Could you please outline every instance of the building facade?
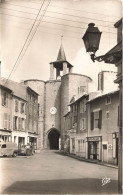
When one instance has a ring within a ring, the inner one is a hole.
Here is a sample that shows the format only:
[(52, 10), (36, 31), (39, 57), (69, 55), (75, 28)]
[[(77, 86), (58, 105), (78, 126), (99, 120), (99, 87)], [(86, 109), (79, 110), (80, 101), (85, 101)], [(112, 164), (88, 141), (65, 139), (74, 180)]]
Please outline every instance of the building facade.
[(35, 150), (38, 149), (38, 109), (39, 111), (38, 104), (38, 94), (29, 87), (19, 83), (1, 78), (0, 81), (0, 109), (0, 140), (2, 141), (6, 141), (15, 142), (18, 146), (20, 148), (24, 145), (30, 144)]
[(90, 159), (94, 159), (97, 160), (111, 164), (118, 164), (118, 137), (119, 129), (118, 131), (119, 125), (119, 103), (118, 101), (119, 91), (114, 91), (114, 92), (99, 96), (87, 102), (88, 110), (88, 137), (86, 138), (87, 146), (87, 151), (86, 158)]
[(11, 141), (12, 124), (12, 90), (7, 87), (3, 86), (5, 85), (0, 84), (0, 141)]

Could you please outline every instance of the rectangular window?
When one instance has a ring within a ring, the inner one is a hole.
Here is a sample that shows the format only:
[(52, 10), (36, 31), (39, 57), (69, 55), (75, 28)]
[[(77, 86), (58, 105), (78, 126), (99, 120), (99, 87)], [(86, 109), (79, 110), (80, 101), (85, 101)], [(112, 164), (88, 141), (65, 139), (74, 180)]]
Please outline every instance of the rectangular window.
[(111, 104), (111, 98), (112, 97), (108, 96), (106, 98), (106, 105), (109, 104)]
[(101, 110), (97, 112), (92, 112), (91, 115), (91, 130), (94, 130), (92, 129), (97, 128), (101, 129), (102, 123), (102, 110)]
[(16, 116), (14, 116), (13, 119), (13, 129), (16, 130), (17, 130), (18, 117)]
[(80, 86), (80, 93), (82, 93), (86, 92), (86, 86)]
[(22, 114), (23, 112), (24, 114), (24, 103), (21, 102), (21, 110), (20, 108)]
[(29, 130), (31, 133), (32, 129), (32, 121), (33, 120), (29, 119)]
[(80, 121), (80, 130), (85, 130), (86, 128), (86, 118), (82, 118)]
[(26, 119), (22, 118), (22, 130), (25, 130), (25, 120)]
[(8, 106), (8, 94), (4, 91), (2, 91), (2, 106)]
[(80, 113), (82, 113), (86, 112), (86, 99), (85, 99), (81, 101), (80, 104)]
[(8, 129), (8, 114), (6, 113), (4, 113), (4, 129)]
[(21, 130), (22, 126), (22, 120), (19, 116), (18, 121), (18, 130)]
[(15, 112), (18, 112), (18, 100), (15, 100)]

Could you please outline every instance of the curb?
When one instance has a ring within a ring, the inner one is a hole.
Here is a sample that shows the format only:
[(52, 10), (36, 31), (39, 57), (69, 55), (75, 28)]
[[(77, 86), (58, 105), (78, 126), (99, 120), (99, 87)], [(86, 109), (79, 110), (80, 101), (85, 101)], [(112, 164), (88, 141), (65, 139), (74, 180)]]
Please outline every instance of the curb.
[(75, 156), (69, 154), (65, 154), (61, 152), (56, 152), (56, 153), (61, 155), (70, 157), (80, 161), (83, 161), (84, 162), (96, 164), (109, 167), (113, 168), (118, 169), (118, 166), (113, 165), (109, 164), (107, 164), (100, 162), (95, 161), (87, 160), (83, 158)]

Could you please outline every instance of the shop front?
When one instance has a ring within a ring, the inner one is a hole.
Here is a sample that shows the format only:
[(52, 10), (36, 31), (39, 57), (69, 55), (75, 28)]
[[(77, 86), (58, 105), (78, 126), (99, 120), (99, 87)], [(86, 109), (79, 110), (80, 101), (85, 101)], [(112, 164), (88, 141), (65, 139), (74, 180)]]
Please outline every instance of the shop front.
[(11, 131), (7, 131), (3, 130), (4, 131), (0, 130), (0, 142), (11, 142), (12, 137), (11, 136)]
[(28, 143), (31, 147), (32, 146), (33, 149), (36, 150), (37, 150), (37, 136), (35, 135), (29, 134), (28, 137)]
[(101, 161), (102, 159), (101, 151), (102, 143), (102, 137), (100, 136), (97, 136), (93, 137), (89, 137), (87, 138), (88, 146), (88, 159), (98, 160)]

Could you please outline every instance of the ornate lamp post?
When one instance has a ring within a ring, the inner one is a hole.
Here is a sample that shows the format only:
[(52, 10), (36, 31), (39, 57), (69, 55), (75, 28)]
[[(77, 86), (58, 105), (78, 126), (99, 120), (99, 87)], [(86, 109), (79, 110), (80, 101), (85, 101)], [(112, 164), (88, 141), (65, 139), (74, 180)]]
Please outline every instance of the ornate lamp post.
[(118, 61), (120, 57), (121, 59), (122, 51), (120, 50), (118, 50), (114, 52), (108, 53), (104, 55), (96, 57), (95, 52), (96, 54), (96, 52), (99, 48), (100, 40), (102, 32), (100, 32), (98, 28), (97, 26), (96, 28), (94, 23), (90, 23), (89, 25), (88, 23), (88, 27), (82, 39), (83, 39), (86, 50), (86, 52), (88, 52), (93, 62), (95, 62), (95, 60), (99, 62), (103, 61), (107, 61), (107, 59), (113, 56), (113, 57), (117, 58)]
[(114, 82), (119, 84), (120, 93), (119, 94), (119, 105), (120, 109), (119, 114), (120, 117), (119, 122), (119, 138), (118, 157), (118, 190), (121, 195), (122, 193), (122, 19), (121, 19), (114, 25), (117, 29), (118, 38), (117, 36), (118, 44), (114, 47), (108, 52), (104, 55), (96, 57), (95, 52), (99, 49), (99, 45), (101, 36), (101, 33), (97, 27), (96, 28), (94, 23), (90, 23), (82, 39), (83, 39), (86, 50), (89, 54), (93, 62), (95, 62), (95, 60), (99, 62), (103, 61), (106, 63), (116, 64), (114, 65), (116, 66), (118, 71), (117, 78)]

